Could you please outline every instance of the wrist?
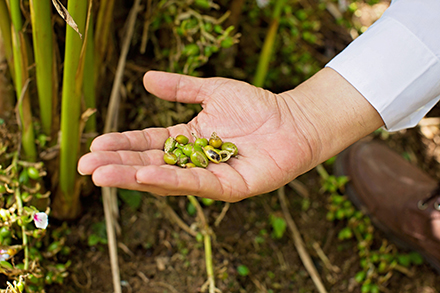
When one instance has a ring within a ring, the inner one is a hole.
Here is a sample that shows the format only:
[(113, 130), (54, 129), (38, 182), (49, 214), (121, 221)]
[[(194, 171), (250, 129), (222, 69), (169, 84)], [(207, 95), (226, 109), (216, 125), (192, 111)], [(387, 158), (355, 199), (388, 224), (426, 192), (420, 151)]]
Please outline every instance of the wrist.
[(297, 117), (293, 117), (308, 143), (312, 156), (311, 168), (337, 154), (353, 143), (371, 133), (375, 130), (384, 125), (383, 121), (378, 113), (372, 106), (353, 86), (334, 70), (330, 68), (324, 68), (312, 77), (294, 89), (281, 94), (288, 104), (292, 112)]

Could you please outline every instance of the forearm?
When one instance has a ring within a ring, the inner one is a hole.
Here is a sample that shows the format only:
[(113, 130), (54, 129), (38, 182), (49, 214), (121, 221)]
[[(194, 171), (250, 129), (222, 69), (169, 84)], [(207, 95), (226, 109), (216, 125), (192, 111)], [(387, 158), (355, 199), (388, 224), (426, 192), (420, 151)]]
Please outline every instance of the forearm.
[(280, 94), (286, 101), (292, 113), (302, 113), (302, 115), (294, 117), (307, 139), (313, 155), (311, 167), (322, 162), (338, 153), (353, 143), (369, 134), (380, 127), (384, 124), (379, 114), (371, 105), (353, 86), (334, 70), (329, 68), (324, 68), (311, 78), (292, 90)]

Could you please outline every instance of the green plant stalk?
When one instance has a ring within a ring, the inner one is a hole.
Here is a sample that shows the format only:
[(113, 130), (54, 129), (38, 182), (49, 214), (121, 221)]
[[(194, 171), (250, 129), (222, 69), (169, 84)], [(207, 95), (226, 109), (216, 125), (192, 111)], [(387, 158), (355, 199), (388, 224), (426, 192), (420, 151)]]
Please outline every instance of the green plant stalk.
[(316, 166), (316, 169), (321, 178), (325, 180), (328, 179), (329, 175), (327, 171), (325, 169), (322, 164), (320, 164)]
[(115, 0), (109, 0), (105, 1), (100, 1), (100, 5), (97, 17), (95, 35), (94, 33), (95, 44), (99, 44), (95, 48), (95, 63), (94, 61), (95, 69), (95, 81), (96, 85), (100, 77), (101, 69), (104, 58), (108, 49), (109, 31), (110, 33), (111, 24), (113, 21), (113, 12)]
[[(21, 226), (22, 234), (22, 245), (24, 249), (24, 270), (28, 270), (29, 268), (29, 253), (28, 240), (26, 232), (26, 227), (25, 223)], [(18, 216), (21, 217), (23, 209), (23, 204), (19, 187), (17, 187), (14, 191), (15, 198), (17, 206), (18, 212)], [(18, 155), (17, 151), (14, 155), (13, 161), (12, 163), (15, 168), (15, 170), (18, 170)]]
[(188, 195), (189, 200), (196, 208), (197, 212), (199, 216), (203, 231), (202, 232), (204, 239), (205, 261), (206, 268), (209, 287), (209, 293), (214, 293), (216, 289), (215, 286), (214, 270), (213, 265), (212, 254), (212, 250), (211, 237), (209, 233), (210, 229), (205, 217), (203, 213), (203, 209), (198, 201), (194, 196)]
[(5, 0), (0, 0), (0, 29), (5, 51), (5, 55), (12, 78), (13, 79), (15, 78), (15, 74), (13, 62), (12, 36), (11, 35), (11, 21), (8, 8)]
[(20, 7), (20, 0), (10, 0), (9, 3), (10, 12), (11, 16), (12, 23), (14, 28), (18, 31), (20, 31), (22, 27), (23, 23)]
[(27, 89), (26, 91), (28, 76), (28, 66), (27, 45), (22, 31), (22, 18), (20, 8), (20, 0), (11, 0), (10, 3), (11, 18), (13, 26), (12, 30), (12, 42), (15, 77), (15, 84), (22, 134), (21, 140), (26, 160), (35, 161), (37, 156), (34, 131), (32, 121), (32, 115), (29, 95)]
[(204, 240), (205, 260), (206, 268), (209, 285), (210, 291), (214, 291), (215, 286), (214, 269), (213, 270), (212, 252), (211, 237), (208, 233), (204, 233)]
[(53, 89), (54, 89), (52, 76), (53, 76), (53, 37), (51, 18), (51, 9), (52, 9), (50, 0), (30, 0), (30, 6), (34, 52), (36, 68), (36, 78), (40, 110), (40, 117), (43, 131), (47, 136), (51, 136), (52, 122), (53, 113), (52, 115), (54, 95)]
[(263, 45), (262, 51), (261, 51), (257, 68), (253, 83), (256, 87), (263, 87), (266, 77), (275, 41), (279, 25), (280, 16), (283, 8), (285, 4), (286, 0), (278, 0), (275, 5), (271, 23)]
[[(61, 193), (62, 201), (57, 207), (57, 216), (70, 218), (77, 216), (79, 205), (79, 192), (75, 192), (75, 185), (77, 174), (76, 167), (79, 151), (80, 136), (79, 129), (82, 92), (81, 93), (83, 78), (78, 79), (77, 72), (81, 68), (80, 59), (83, 42), (79, 35), (69, 26), (66, 26), (66, 43), (64, 63), (61, 118), (61, 135), (60, 158), (60, 172), (59, 189)], [(75, 1), (69, 1), (67, 9), (78, 26), (80, 32), (84, 32), (87, 7), (87, 0), (79, 0)]]
[[(26, 232), (26, 227), (25, 223), (21, 226), (22, 234), (22, 244), (24, 248), (24, 270), (28, 270), (29, 268), (29, 251), (28, 240)], [(22, 215), (23, 205), (20, 191), (17, 189), (15, 193), (16, 200), (19, 211), (18, 215), (20, 216)]]
[[(87, 38), (85, 63), (84, 66), (84, 77), (83, 86), (85, 106), (88, 109), (96, 109), (96, 97), (95, 78), (94, 55), (94, 38), (93, 29), (94, 25), (93, 21), (93, 17), (91, 14)], [(88, 119), (85, 126), (85, 133), (92, 133), (96, 132), (96, 115), (91, 115)], [(89, 148), (92, 140), (90, 137), (87, 142), (87, 149)]]

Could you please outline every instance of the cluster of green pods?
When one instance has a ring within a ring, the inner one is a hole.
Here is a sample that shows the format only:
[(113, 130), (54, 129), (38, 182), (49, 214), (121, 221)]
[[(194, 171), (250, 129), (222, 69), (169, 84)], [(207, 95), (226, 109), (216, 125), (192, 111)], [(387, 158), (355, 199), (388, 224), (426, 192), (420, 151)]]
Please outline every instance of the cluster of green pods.
[(220, 139), (214, 131), (209, 140), (205, 138), (199, 138), (193, 134), (192, 135), (196, 141), (192, 142), (189, 142), (189, 138), (183, 135), (179, 135), (176, 137), (169, 137), (164, 144), (164, 162), (171, 165), (176, 165), (185, 168), (199, 167), (206, 168), (210, 162), (219, 163), (228, 161), (232, 156), (236, 156), (238, 153), (238, 149), (235, 144), (228, 142), (223, 142), (221, 138)]

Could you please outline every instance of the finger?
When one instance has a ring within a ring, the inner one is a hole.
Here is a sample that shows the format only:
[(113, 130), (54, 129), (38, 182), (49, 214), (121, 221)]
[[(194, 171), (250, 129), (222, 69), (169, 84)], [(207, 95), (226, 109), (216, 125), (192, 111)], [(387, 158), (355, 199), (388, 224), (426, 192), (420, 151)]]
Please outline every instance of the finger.
[[(220, 182), (212, 173), (205, 169), (200, 168), (184, 169), (178, 168), (171, 166), (155, 166), (151, 165), (146, 167), (138, 166), (112, 165), (107, 165), (98, 168), (92, 175), (92, 179), (95, 185), (103, 187), (114, 187), (155, 193), (159, 195), (192, 195), (232, 202), (242, 199), (242, 197), (236, 196), (230, 196), (224, 193)], [(154, 179), (149, 183), (139, 182), (139, 177), (146, 179), (145, 174), (150, 174)], [(192, 184), (173, 184), (178, 176), (182, 182), (188, 182)], [(200, 185), (194, 184), (196, 182), (200, 182)]]
[(93, 182), (96, 186), (105, 187), (116, 187), (125, 189), (129, 189), (142, 191), (146, 191), (142, 187), (136, 180), (136, 171), (144, 166), (111, 165), (105, 165), (98, 168), (93, 172), (92, 177)]
[(146, 167), (139, 169), (136, 175), (136, 181), (139, 183), (166, 190), (166, 195), (185, 195), (192, 194), (190, 195), (211, 194), (223, 194), (222, 187), (218, 179), (214, 174), (207, 170), (202, 168), (195, 168), (185, 169), (168, 166), (146, 166)]
[(112, 152), (106, 151), (89, 153), (80, 158), (78, 165), (78, 172), (83, 175), (87, 175), (91, 174), (98, 168), (105, 165), (111, 165), (115, 164), (120, 165), (135, 166), (160, 165), (164, 163), (163, 158), (163, 151), (157, 150), (150, 150), (152, 151), (142, 152), (124, 151)]
[(193, 77), (179, 74), (156, 71), (148, 71), (144, 76), (144, 85), (147, 90), (148, 91), (156, 96), (165, 100), (186, 103), (202, 103), (206, 96), (202, 90), (208, 81), (207, 79)]
[(143, 151), (151, 149), (162, 149), (165, 141), (169, 136), (168, 130), (164, 128), (147, 128), (149, 129), (135, 131), (131, 131), (119, 133), (110, 133), (102, 135), (94, 139), (90, 148), (92, 152), (101, 151), (132, 150), (130, 151)]
[[(193, 191), (177, 190), (168, 184), (163, 185), (139, 183), (136, 178), (138, 171), (146, 168), (141, 166), (110, 165), (106, 165), (98, 168), (92, 175), (92, 179), (95, 185), (103, 187), (112, 187), (142, 191), (149, 192), (164, 196), (169, 195), (188, 195)], [(167, 166), (164, 168), (168, 168), (171, 166)]]
[(243, 195), (248, 194), (248, 189), (242, 177), (232, 168), (225, 164), (221, 164), (213, 166), (208, 166), (209, 170), (201, 168), (193, 168), (187, 169), (177, 168), (170, 166), (149, 166), (139, 169), (136, 175), (136, 181), (144, 185), (155, 189), (155, 192), (164, 195), (193, 195), (231, 202), (234, 202), (243, 199)]

